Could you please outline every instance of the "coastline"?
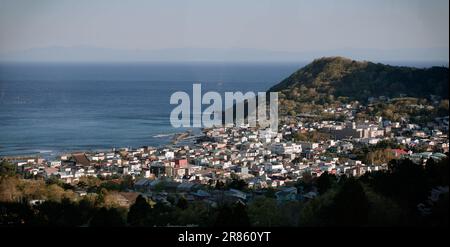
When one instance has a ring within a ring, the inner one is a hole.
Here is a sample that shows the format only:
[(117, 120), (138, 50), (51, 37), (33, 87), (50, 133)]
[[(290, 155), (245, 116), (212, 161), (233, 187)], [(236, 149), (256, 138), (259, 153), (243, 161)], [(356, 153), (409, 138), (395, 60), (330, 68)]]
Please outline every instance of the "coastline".
[[(14, 155), (9, 154), (5, 155), (0, 155), (0, 160), (19, 160), (30, 159), (43, 158), (47, 160), (74, 153), (93, 153), (110, 152), (115, 150), (119, 150), (125, 148), (133, 148), (130, 146), (123, 146), (119, 147), (115, 146), (112, 146), (108, 148), (77, 149), (63, 150), (54, 151), (47, 149), (33, 153), (26, 153)], [(134, 148), (150, 147), (155, 148), (171, 147), (190, 138), (195, 138), (198, 136), (192, 134), (196, 131), (194, 130), (189, 130), (177, 132), (166, 134), (158, 134), (152, 137), (155, 138), (167, 138), (171, 137), (171, 140), (163, 144), (155, 145), (140, 145)]]

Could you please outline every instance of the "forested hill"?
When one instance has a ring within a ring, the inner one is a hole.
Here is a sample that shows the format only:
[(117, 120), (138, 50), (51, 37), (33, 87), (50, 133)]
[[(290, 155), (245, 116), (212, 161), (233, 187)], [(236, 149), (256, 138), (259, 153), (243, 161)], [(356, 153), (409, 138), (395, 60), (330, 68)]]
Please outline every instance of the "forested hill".
[(356, 61), (341, 57), (324, 57), (316, 60), (304, 67), (300, 69), (278, 84), (272, 87), (269, 91), (276, 91), (280, 92), (288, 98), (292, 100), (307, 101), (341, 96), (356, 100), (365, 101), (370, 97), (376, 97), (380, 96), (395, 97), (403, 96), (423, 98), (433, 95), (441, 96), (443, 98), (448, 98), (449, 78), (449, 68), (445, 67), (417, 68), (393, 66), (363, 61)]

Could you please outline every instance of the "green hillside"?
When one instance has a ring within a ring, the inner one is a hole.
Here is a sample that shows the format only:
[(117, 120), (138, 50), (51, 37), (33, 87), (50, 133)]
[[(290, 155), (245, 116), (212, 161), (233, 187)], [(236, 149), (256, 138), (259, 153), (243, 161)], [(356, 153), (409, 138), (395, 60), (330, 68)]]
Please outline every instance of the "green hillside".
[(284, 80), (270, 89), (269, 91), (278, 91), (284, 94), (288, 98), (300, 101), (322, 100), (334, 97), (344, 96), (354, 100), (365, 101), (370, 97), (376, 97), (380, 96), (395, 97), (404, 96), (422, 98), (426, 98), (433, 94), (444, 98), (448, 98), (449, 75), (449, 69), (445, 67), (435, 67), (423, 69), (408, 67), (393, 66), (363, 61), (356, 61), (341, 57), (327, 57), (314, 60), (312, 63), (300, 69)]

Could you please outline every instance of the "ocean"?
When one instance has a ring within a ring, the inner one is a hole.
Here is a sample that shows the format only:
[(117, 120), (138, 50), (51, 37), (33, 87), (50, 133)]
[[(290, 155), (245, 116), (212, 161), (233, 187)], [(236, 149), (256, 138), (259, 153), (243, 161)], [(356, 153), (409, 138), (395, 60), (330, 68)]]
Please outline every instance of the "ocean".
[(265, 91), (304, 65), (300, 63), (198, 63), (40, 63), (18, 63), (0, 64), (0, 156), (15, 155), (40, 155), (48, 158), (65, 152), (84, 150), (99, 150), (124, 147), (159, 146), (169, 143), (171, 134), (186, 130), (170, 127), (169, 114), (175, 106), (169, 104), (171, 94), (177, 91), (184, 91), (192, 95), (192, 84), (201, 82), (203, 94), (208, 91), (216, 91), (222, 94), (226, 91), (256, 92)]

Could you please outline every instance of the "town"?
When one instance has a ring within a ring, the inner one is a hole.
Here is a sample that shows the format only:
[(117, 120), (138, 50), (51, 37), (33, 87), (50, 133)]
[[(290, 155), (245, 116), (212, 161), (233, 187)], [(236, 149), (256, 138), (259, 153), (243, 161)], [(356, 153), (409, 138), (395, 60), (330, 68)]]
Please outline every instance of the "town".
[[(355, 115), (366, 108), (360, 104), (343, 104), (333, 108), (328, 108), (323, 111), (337, 113), (345, 117), (344, 121), (316, 120), (306, 114), (285, 117), (277, 133), (269, 129), (260, 129), (246, 125), (230, 127), (204, 128), (201, 135), (190, 142), (157, 147), (122, 148), (104, 152), (80, 152), (61, 155), (58, 160), (46, 160), (42, 158), (18, 159), (11, 159), (16, 167), (16, 171), (26, 178), (56, 179), (64, 183), (73, 185), (73, 189), (78, 196), (85, 196), (90, 193), (80, 183), (84, 178), (119, 179), (126, 177), (131, 179), (130, 186), (126, 188), (126, 192), (139, 194), (153, 201), (170, 205), (173, 201), (170, 197), (182, 197), (189, 201), (203, 201), (213, 206), (225, 202), (238, 202), (246, 203), (262, 195), (268, 190), (272, 190), (278, 202), (309, 200), (319, 195), (317, 188), (299, 189), (298, 182), (319, 177), (325, 173), (341, 177), (358, 177), (370, 172), (385, 170), (390, 160), (407, 158), (418, 164), (424, 164), (431, 159), (438, 161), (446, 157), (449, 147), (448, 133), (449, 123), (448, 116), (434, 119), (423, 126), (406, 121), (392, 122), (379, 117), (374, 121), (355, 121)], [(134, 202), (126, 197), (119, 197), (119, 204), (128, 207)], [(229, 186), (225, 191), (223, 186), (231, 183), (237, 186)], [(366, 150), (366, 155), (361, 156), (362, 150)]]

